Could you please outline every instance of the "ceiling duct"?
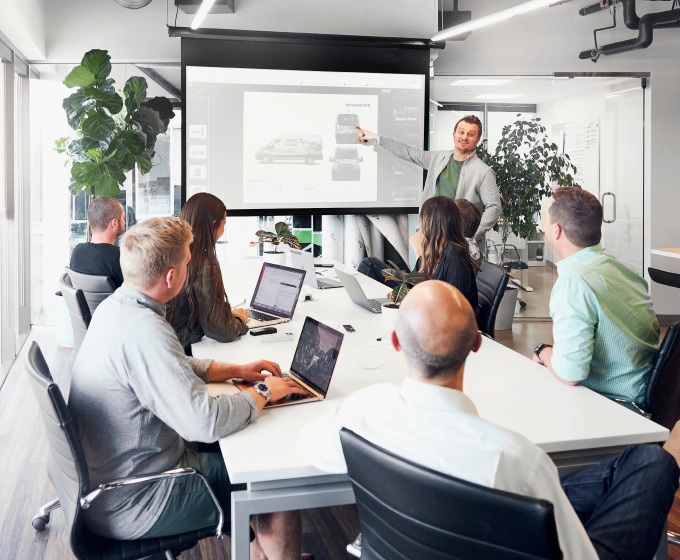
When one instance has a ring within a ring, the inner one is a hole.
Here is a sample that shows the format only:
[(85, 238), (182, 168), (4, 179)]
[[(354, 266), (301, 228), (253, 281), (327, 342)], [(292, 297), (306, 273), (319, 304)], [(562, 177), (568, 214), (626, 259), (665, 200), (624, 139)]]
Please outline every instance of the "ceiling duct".
[[(620, 0), (612, 3), (611, 7), (614, 17), (613, 27), (595, 30), (595, 48), (580, 53), (579, 59), (590, 59), (595, 63), (601, 55), (612, 55), (647, 48), (652, 44), (653, 40), (654, 29), (680, 28), (680, 8), (675, 8), (676, 4), (674, 0), (671, 10), (647, 14), (641, 17), (637, 17), (636, 6), (636, 0)], [(602, 30), (616, 28), (616, 7), (619, 2), (624, 6), (624, 20), (628, 28), (639, 30), (638, 37), (601, 46), (597, 45), (597, 32)], [(588, 15), (597, 11), (594, 4), (579, 11), (580, 15)]]
[(142, 8), (148, 5), (152, 0), (114, 0), (115, 2), (124, 7), (130, 9), (137, 9)]

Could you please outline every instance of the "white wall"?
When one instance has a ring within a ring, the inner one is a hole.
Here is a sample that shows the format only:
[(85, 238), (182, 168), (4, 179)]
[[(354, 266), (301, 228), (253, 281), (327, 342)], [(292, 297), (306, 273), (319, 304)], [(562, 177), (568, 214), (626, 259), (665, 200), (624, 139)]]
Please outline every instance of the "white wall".
[[(55, 62), (77, 62), (87, 50), (94, 48), (107, 49), (115, 61), (180, 61), (180, 39), (169, 39), (166, 24), (174, 25), (175, 13), (172, 1), (166, 14), (166, 0), (155, 0), (140, 10), (125, 9), (111, 0), (49, 0), (48, 5), (47, 58)], [(427, 38), (435, 31), (437, 0), (344, 0), (340, 2), (309, 0), (237, 0), (235, 14), (207, 16), (203, 27), (309, 33), (370, 35)], [(177, 27), (189, 27), (192, 17), (179, 11)]]
[[(610, 24), (611, 18), (606, 12), (586, 17), (578, 16), (578, 9), (594, 2), (577, 0), (551, 8), (542, 9), (475, 32), (464, 42), (449, 42), (435, 62), (436, 73), (463, 75), (543, 75), (555, 72), (651, 72), (648, 94), (649, 110), (647, 114), (649, 163), (646, 173), (647, 190), (645, 201), (647, 216), (645, 227), (646, 250), (645, 262), (671, 270), (674, 264), (656, 257), (651, 261), (650, 248), (680, 247), (680, 221), (677, 216), (680, 202), (680, 110), (678, 95), (680, 88), (680, 38), (677, 30), (655, 31), (653, 44), (647, 49), (623, 54), (603, 57), (595, 64), (588, 60), (583, 61), (578, 58), (580, 52), (593, 47), (592, 30)], [(660, 314), (680, 314), (680, 299), (674, 289), (652, 284), (651, 289), (656, 312)], [(479, 0), (460, 0), (460, 10), (473, 10), (473, 18), (516, 4), (516, 0), (496, 0), (490, 3)], [(599, 35), (600, 44), (632, 38), (635, 32), (626, 29), (619, 20), (619, 28)], [(665, 2), (640, 3), (645, 11), (667, 10), (670, 5)]]
[(0, 0), (0, 29), (21, 53), (30, 60), (44, 58), (46, 54), (45, 27), (45, 9), (50, 0)]

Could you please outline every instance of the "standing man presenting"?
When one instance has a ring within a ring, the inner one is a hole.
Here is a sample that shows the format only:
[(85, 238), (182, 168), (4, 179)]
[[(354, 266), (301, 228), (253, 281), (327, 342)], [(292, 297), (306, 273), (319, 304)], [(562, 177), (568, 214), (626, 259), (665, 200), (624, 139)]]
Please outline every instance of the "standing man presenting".
[(453, 133), (455, 150), (424, 151), (360, 128), (359, 142), (368, 145), (380, 146), (399, 158), (413, 163), (428, 171), (423, 192), (420, 199), (420, 207), (428, 199), (434, 196), (441, 195), (454, 199), (466, 199), (475, 205), (482, 213), (481, 221), (475, 236), (477, 242), (483, 239), (484, 234), (494, 226), (502, 211), (500, 195), (496, 182), (494, 171), (476, 156), (476, 148), (482, 136), (482, 123), (476, 116), (466, 116), (457, 122)]

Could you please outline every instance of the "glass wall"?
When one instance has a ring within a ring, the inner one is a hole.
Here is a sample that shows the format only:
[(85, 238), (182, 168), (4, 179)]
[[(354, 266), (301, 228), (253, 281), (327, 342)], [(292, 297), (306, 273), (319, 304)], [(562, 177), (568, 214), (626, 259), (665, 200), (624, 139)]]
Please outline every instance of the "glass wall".
[[(603, 77), (505, 76), (450, 76), (436, 75), (432, 83), (431, 124), (431, 149), (453, 149), (452, 134), (456, 121), (466, 114), (480, 117), (484, 127), (484, 140), (490, 153), (494, 152), (502, 135), (503, 127), (516, 121), (537, 118), (546, 129), (546, 139), (557, 147), (559, 153), (567, 154), (576, 168), (574, 175), (577, 184), (590, 191), (604, 203), (603, 248), (639, 274), (643, 274), (643, 132), (644, 102), (640, 79), (624, 75)], [(560, 259), (543, 240), (543, 211), (531, 217), (539, 227), (539, 233), (532, 239), (519, 239), (510, 234), (503, 254), (501, 234), (492, 231), (487, 234), (487, 257), (505, 264), (513, 276), (513, 284), (520, 288), (515, 318), (547, 318), (549, 314), (549, 295), (557, 276), (556, 264)]]

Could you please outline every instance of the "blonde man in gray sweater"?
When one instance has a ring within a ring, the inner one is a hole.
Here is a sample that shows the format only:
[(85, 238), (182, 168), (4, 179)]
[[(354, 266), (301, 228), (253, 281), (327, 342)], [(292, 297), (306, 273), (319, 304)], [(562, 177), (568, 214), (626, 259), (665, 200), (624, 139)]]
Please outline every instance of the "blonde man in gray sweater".
[[(197, 468), (207, 477), (228, 517), (230, 510), (231, 485), (221, 453), (197, 453), (185, 447), (185, 441), (211, 443), (249, 426), (257, 417), (268, 400), (303, 392), (283, 377), (277, 364), (263, 360), (241, 366), (187, 357), (171, 325), (165, 319), (166, 305), (183, 287), (193, 237), (190, 225), (177, 217), (149, 219), (134, 226), (121, 239), (121, 265), (126, 282), (98, 307), (73, 367), (69, 403), (78, 430), (89, 469), (91, 489), (106, 481), (168, 470), (178, 466)], [(210, 495), (199, 477), (186, 477), (118, 489), (104, 494), (84, 512), (86, 526), (97, 535), (122, 540), (167, 536), (217, 525), (218, 514)], [(253, 559), (300, 560), (301, 526), (299, 512), (288, 512), (258, 516), (253, 522), (256, 538), (250, 546)], [(235, 396), (210, 397), (206, 384), (234, 378), (261, 383)]]

